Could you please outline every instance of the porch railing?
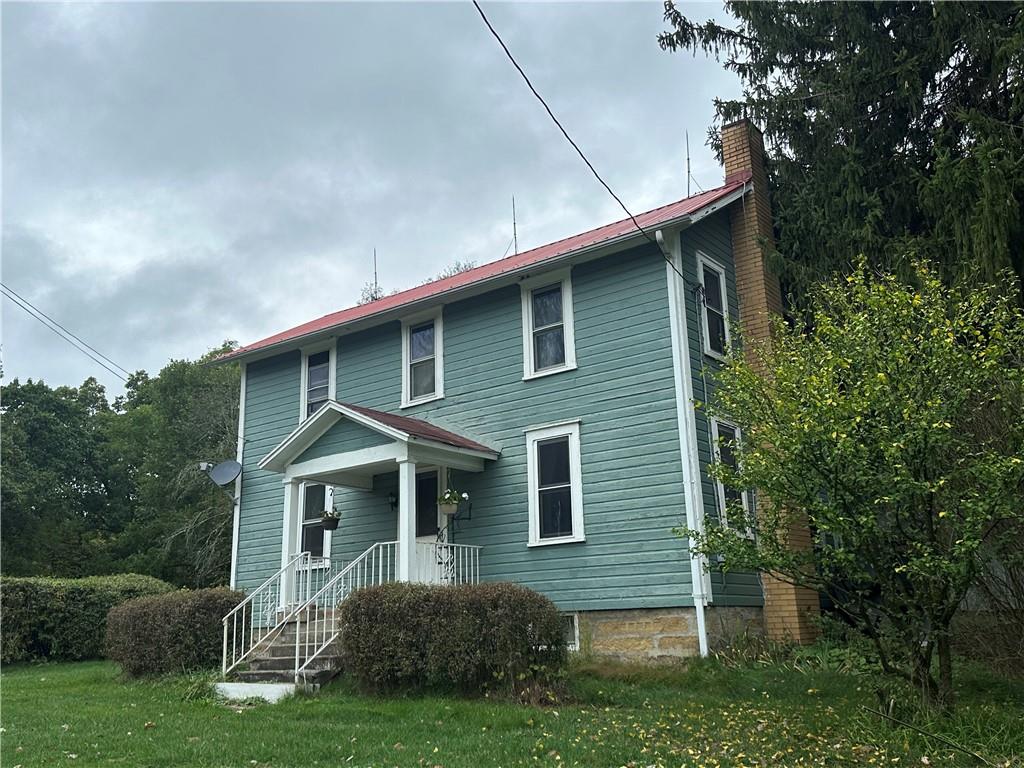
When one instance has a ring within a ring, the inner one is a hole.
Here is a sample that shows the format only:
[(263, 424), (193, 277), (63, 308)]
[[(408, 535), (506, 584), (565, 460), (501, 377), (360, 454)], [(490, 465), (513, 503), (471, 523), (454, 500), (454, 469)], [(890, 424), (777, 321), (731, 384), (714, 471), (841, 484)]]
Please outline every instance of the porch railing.
[[(325, 586), (294, 614), (296, 619), (295, 682), (300, 684), (304, 674), (318, 657), (337, 640), (340, 632), (339, 606), (352, 591), (359, 588), (397, 581), (397, 542), (376, 543), (333, 577)], [(479, 582), (479, 546), (442, 543), (417, 543), (417, 554), (414, 581), (439, 584), (465, 584)]]
[(290, 616), (296, 621), (295, 646), (295, 682), (300, 683), (303, 674), (317, 658), (337, 639), (339, 632), (338, 606), (355, 589), (397, 581), (397, 542), (375, 543), (330, 579), (326, 584)]
[(480, 546), (458, 544), (443, 542), (417, 542), (415, 580), (424, 583), (457, 585), (477, 583), (479, 579), (479, 562)]
[[(245, 660), (255, 649), (284, 624), (287, 618), (287, 604), (292, 601), (303, 574), (311, 574), (312, 559), (310, 553), (304, 552), (293, 556), (287, 563), (252, 592), (223, 618), (223, 638), (222, 671), (224, 676)], [(312, 585), (307, 575), (303, 589), (310, 589)]]

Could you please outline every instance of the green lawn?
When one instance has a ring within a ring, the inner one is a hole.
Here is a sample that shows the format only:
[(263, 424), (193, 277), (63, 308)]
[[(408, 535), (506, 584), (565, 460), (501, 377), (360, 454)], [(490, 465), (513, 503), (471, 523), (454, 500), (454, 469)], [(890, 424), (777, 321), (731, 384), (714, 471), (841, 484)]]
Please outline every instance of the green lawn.
[[(10, 667), (3, 672), (0, 763), (6, 768), (46, 765), (203, 766), (502, 766), (531, 765), (644, 766), (905, 765), (974, 764), (970, 758), (907, 730), (889, 727), (859, 708), (876, 704), (869, 679), (824, 671), (798, 672), (771, 665), (733, 670), (705, 662), (689, 670), (577, 667), (570, 678), (574, 704), (541, 709), (487, 701), (428, 697), (385, 699), (359, 695), (337, 682), (318, 696), (236, 710), (201, 695), (204, 687), (186, 679), (125, 683), (111, 663), (89, 663)], [(993, 762), (1022, 766), (1012, 756), (1024, 754), (1024, 686), (979, 676), (963, 677), (961, 710), (953, 720), (923, 723), (978, 751)]]

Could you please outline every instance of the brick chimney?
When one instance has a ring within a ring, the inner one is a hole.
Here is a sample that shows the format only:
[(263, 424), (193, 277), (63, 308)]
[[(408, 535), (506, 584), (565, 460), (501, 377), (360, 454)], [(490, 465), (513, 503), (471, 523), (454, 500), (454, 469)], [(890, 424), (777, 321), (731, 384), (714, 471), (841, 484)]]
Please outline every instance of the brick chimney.
[[(748, 120), (743, 119), (724, 126), (722, 130), (722, 148), (726, 182), (749, 178), (753, 189), (742, 201), (730, 207), (730, 224), (741, 324), (745, 338), (758, 344), (770, 344), (770, 316), (782, 311), (781, 292), (778, 279), (767, 267), (764, 253), (774, 248), (772, 216), (769, 200), (762, 133)], [(818, 636), (819, 595), (812, 590), (793, 586), (763, 573), (765, 631), (770, 639), (809, 644)], [(805, 524), (794, 526), (789, 533), (789, 544), (796, 548), (809, 548), (812, 544), (809, 527)], [(758, 503), (766, 503), (762, 496)]]

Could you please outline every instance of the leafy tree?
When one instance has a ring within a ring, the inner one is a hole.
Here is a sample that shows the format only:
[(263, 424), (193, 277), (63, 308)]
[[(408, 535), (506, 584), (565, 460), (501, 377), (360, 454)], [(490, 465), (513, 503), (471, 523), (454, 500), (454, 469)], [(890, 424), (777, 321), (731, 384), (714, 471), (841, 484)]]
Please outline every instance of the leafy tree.
[[(917, 685), (927, 701), (948, 708), (953, 702), (950, 627), (968, 590), (977, 583), (993, 550), (1016, 543), (1024, 526), (1024, 316), (1013, 293), (992, 287), (960, 291), (945, 287), (935, 271), (918, 263), (910, 286), (890, 274), (874, 274), (862, 261), (850, 277), (825, 284), (811, 293), (811, 331), (796, 330), (779, 320), (773, 341), (751, 346), (746, 357), (735, 352), (716, 378), (715, 402), (706, 407), (741, 427), (737, 470), (717, 463), (712, 472), (730, 488), (756, 488), (764, 495), (756, 510), (758, 534), (754, 541), (716, 524), (695, 535), (699, 552), (723, 554), (727, 568), (758, 568), (793, 583), (825, 592), (844, 615), (875, 642), (884, 669)], [(818, 539), (813, 549), (797, 551), (787, 545), (787, 532), (806, 521)], [(742, 520), (741, 501), (726, 516)]]
[[(658, 37), (662, 49), (711, 52), (742, 80), (742, 98), (715, 102), (719, 121), (748, 116), (764, 127), (776, 224), (775, 268), (798, 295), (820, 277), (847, 267), (858, 254), (870, 254), (871, 264), (908, 274), (913, 271), (905, 254), (913, 252), (937, 265), (947, 280), (976, 272), (991, 282), (1008, 267), (1024, 281), (1024, 6), (1020, 3), (861, 3), (725, 2), (736, 25), (692, 22), (669, 0), (664, 10), (669, 29)], [(715, 129), (709, 140), (720, 151)]]
[(90, 378), (79, 387), (52, 388), (41, 382), (15, 380), (4, 385), (1, 437), (4, 466), (0, 536), (5, 574), (71, 576), (131, 571), (153, 575), (182, 585), (201, 586), (223, 583), (229, 571), (232, 503), (197, 467), (201, 460), (218, 461), (235, 455), (239, 376), (236, 366), (210, 366), (209, 360), (234, 346), (228, 343), (198, 361), (171, 361), (155, 379), (140, 371), (129, 378), (125, 393), (110, 406), (102, 387)]

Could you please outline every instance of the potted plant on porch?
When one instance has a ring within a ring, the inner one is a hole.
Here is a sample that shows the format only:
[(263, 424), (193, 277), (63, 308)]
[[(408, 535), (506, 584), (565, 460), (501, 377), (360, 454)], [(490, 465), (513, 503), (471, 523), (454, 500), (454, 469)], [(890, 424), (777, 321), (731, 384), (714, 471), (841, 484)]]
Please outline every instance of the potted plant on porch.
[(464, 492), (461, 493), (449, 487), (442, 494), (438, 499), (438, 507), (440, 512), (446, 516), (453, 517), (457, 514), (460, 503), (469, 500), (469, 494)]
[(332, 508), (323, 510), (321, 518), (323, 529), (332, 531), (337, 529), (340, 521), (340, 513)]

